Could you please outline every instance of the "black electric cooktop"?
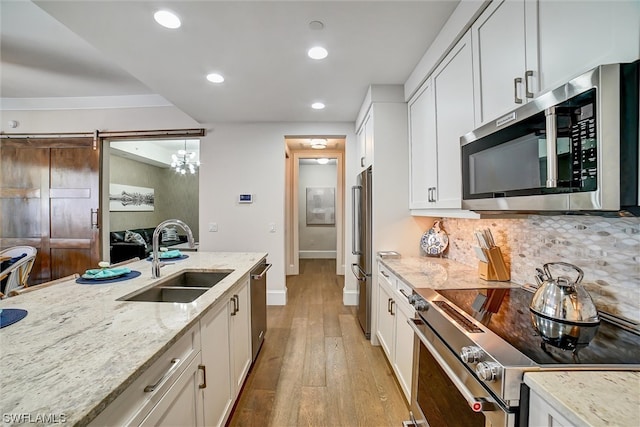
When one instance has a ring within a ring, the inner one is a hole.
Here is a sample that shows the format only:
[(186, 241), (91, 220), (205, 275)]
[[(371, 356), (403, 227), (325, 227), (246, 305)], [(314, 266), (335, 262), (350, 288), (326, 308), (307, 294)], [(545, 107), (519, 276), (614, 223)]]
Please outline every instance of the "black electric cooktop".
[[(602, 319), (599, 325), (588, 332), (589, 338), (580, 343), (553, 342), (543, 338), (534, 326), (534, 321), (529, 309), (533, 293), (523, 288), (512, 288), (508, 289), (495, 288), (491, 289), (436, 290), (443, 297), (506, 341), (539, 365), (575, 364), (584, 365), (640, 365), (640, 335)], [(550, 327), (562, 327), (565, 325), (551, 325)]]

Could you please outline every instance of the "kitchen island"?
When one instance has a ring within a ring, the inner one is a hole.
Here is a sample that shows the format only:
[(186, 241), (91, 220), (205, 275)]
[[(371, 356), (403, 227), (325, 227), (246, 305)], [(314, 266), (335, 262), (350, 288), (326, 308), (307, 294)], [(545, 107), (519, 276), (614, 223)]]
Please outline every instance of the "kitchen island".
[[(162, 267), (160, 279), (151, 279), (151, 262), (143, 260), (127, 265), (132, 270), (141, 272), (141, 276), (126, 281), (85, 285), (70, 281), (40, 290), (0, 301), (0, 309), (17, 308), (27, 310), (29, 314), (19, 322), (0, 329), (0, 347), (2, 351), (2, 374), (0, 378), (0, 411), (3, 415), (2, 424), (17, 424), (26, 420), (36, 425), (56, 422), (71, 425), (87, 425), (111, 403), (168, 349), (201, 320), (220, 299), (266, 257), (267, 253), (229, 253), (189, 252), (189, 258)], [(118, 299), (135, 291), (152, 286), (157, 282), (186, 270), (233, 270), (231, 274), (191, 303), (120, 301)]]

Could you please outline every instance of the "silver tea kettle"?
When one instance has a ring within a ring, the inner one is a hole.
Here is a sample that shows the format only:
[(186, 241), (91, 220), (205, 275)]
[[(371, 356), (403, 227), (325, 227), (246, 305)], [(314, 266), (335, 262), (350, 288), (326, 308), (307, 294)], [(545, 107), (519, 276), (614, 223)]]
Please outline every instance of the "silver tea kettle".
[[(584, 275), (581, 269), (571, 264), (563, 262), (552, 262), (543, 265), (545, 274), (538, 277), (545, 279), (534, 294), (530, 307), (531, 311), (536, 314), (556, 321), (578, 325), (597, 325), (600, 321), (596, 307), (590, 295), (580, 283)], [(571, 281), (567, 276), (559, 276), (555, 280), (549, 270), (549, 266), (562, 266), (573, 269), (578, 273), (577, 280)]]

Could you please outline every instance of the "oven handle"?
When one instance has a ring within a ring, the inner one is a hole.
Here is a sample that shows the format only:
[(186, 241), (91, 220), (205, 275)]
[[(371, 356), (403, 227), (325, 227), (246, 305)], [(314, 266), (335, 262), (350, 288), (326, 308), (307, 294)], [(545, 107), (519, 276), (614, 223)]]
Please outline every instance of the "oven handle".
[(416, 335), (445, 372), (446, 374), (458, 390), (474, 412), (485, 412), (499, 410), (498, 406), (493, 402), (489, 401), (484, 398), (478, 398), (471, 393), (464, 384), (450, 368), (426, 337), (419, 329), (416, 324), (418, 323), (425, 324), (422, 320), (413, 318), (415, 319), (408, 319), (408, 323)]

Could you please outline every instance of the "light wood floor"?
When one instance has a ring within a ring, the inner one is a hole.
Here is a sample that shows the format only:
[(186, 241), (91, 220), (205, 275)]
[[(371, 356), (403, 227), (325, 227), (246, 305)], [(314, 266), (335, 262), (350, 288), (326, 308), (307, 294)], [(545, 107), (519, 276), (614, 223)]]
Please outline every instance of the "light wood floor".
[(365, 338), (355, 317), (355, 308), (342, 306), (343, 276), (335, 276), (335, 260), (300, 260), (300, 275), (287, 277), (288, 301), (287, 306), (268, 306), (268, 328), (265, 341), (256, 362), (249, 375), (236, 407), (229, 421), (229, 426), (270, 426), (277, 427), (300, 426), (363, 426), (372, 427), (401, 426), (403, 421), (409, 418), (407, 405), (381, 348), (372, 346)]

